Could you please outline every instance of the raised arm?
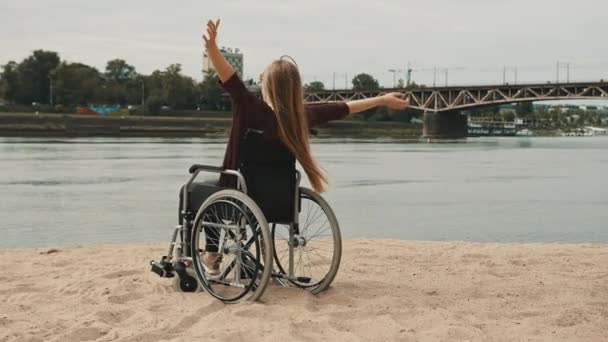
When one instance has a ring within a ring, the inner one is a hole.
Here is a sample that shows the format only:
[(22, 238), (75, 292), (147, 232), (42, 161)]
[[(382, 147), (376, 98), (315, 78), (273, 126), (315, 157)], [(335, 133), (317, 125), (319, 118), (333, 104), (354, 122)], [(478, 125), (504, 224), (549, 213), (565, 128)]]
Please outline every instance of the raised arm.
[(403, 100), (403, 94), (396, 92), (392, 92), (394, 93), (389, 93), (372, 98), (356, 100), (346, 102), (349, 109), (349, 113), (352, 114), (357, 113), (380, 106), (385, 106), (397, 110), (401, 110), (410, 106), (409, 98)]
[(219, 28), (220, 21), (219, 19), (215, 22), (209, 20), (207, 24), (207, 34), (203, 36), (204, 41), (208, 56), (215, 70), (217, 75), (222, 82), (226, 82), (235, 72), (233, 68), (226, 60), (218, 48), (216, 42), (218, 28)]

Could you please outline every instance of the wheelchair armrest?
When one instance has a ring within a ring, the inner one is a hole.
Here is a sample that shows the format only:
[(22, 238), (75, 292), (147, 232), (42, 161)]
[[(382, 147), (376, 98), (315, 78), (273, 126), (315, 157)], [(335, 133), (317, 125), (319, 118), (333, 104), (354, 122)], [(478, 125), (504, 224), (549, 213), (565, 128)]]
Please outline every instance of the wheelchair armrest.
[(213, 166), (197, 164), (193, 164), (189, 169), (189, 173), (192, 174), (199, 170), (203, 171), (216, 172), (220, 173), (226, 170), (222, 167)]

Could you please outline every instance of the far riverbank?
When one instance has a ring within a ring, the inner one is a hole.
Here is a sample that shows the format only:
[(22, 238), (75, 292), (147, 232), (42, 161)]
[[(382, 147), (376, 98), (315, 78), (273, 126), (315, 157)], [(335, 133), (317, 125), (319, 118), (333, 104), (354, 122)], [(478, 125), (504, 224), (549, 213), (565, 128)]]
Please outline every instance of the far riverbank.
[[(9, 137), (63, 137), (86, 136), (139, 137), (208, 137), (213, 138), (228, 137), (232, 121), (230, 115), (212, 115), (200, 117), (142, 116), (106, 116), (62, 114), (0, 113), (0, 136)], [(419, 139), (422, 134), (422, 125), (398, 122), (377, 122), (350, 120), (341, 120), (322, 125), (318, 130), (318, 137), (373, 138)]]

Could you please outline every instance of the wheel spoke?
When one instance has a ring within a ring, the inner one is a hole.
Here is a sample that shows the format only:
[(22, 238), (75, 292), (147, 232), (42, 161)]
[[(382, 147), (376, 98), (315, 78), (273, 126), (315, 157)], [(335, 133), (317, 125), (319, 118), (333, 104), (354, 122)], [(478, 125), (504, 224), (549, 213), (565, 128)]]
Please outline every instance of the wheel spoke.
[[(258, 220), (253, 211), (249, 210), (247, 204), (234, 195), (227, 195), (223, 197), (217, 197), (202, 209), (197, 225), (197, 233), (193, 242), (196, 248), (205, 251), (196, 258), (197, 276), (207, 291), (215, 297), (221, 300), (231, 302), (240, 300), (250, 293), (261, 290), (260, 285), (265, 287), (270, 272), (263, 272), (262, 263), (264, 252), (261, 245), (262, 231)], [(203, 270), (202, 260), (204, 255), (209, 250), (214, 250), (219, 247), (218, 253), (221, 257), (219, 275), (212, 276)], [(266, 280), (258, 276), (261, 270), (266, 276)]]
[[(337, 267), (338, 259), (334, 259), (341, 251), (335, 252), (336, 243), (334, 231), (340, 229), (330, 221), (331, 209), (321, 204), (317, 200), (318, 195), (314, 194), (303, 193), (301, 199), (300, 214), (300, 232), (295, 236), (294, 259), (294, 276), (311, 278), (310, 282), (301, 283), (294, 280), (289, 281), (299, 287), (310, 288), (314, 292), (316, 288), (324, 289), (330, 283), (324, 282), (330, 273), (330, 281), (334, 278)], [(291, 242), (285, 234), (289, 234), (289, 227), (275, 224), (272, 228), (275, 250), (275, 263), (280, 272), (285, 273), (289, 260), (289, 246)]]

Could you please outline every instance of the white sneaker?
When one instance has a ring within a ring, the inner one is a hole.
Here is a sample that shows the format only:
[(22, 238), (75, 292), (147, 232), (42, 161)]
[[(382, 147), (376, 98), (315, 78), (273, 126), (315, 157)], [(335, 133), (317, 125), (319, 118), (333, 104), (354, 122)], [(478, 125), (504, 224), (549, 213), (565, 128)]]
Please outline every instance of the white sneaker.
[(201, 259), (201, 262), (207, 274), (213, 276), (220, 274), (220, 265), (222, 260), (222, 256), (220, 253), (212, 252), (205, 252)]

